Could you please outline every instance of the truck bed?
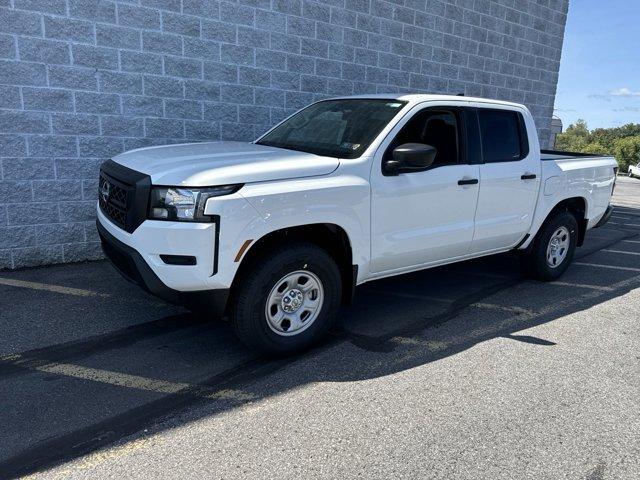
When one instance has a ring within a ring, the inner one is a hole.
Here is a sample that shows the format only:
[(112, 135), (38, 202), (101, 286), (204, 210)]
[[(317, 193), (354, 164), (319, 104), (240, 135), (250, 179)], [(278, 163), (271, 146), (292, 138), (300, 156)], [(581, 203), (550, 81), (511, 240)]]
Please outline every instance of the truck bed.
[(587, 158), (605, 158), (610, 156), (608, 155), (592, 154), (588, 153), (572, 152), (553, 150), (541, 150), (541, 161), (558, 160), (580, 159)]
[(567, 192), (571, 192), (572, 197), (581, 197), (585, 199), (585, 218), (589, 221), (587, 229), (595, 226), (607, 211), (618, 167), (614, 157), (609, 156), (546, 150), (541, 150), (542, 166), (542, 178), (546, 179), (543, 187), (542, 202), (554, 204), (567, 197)]

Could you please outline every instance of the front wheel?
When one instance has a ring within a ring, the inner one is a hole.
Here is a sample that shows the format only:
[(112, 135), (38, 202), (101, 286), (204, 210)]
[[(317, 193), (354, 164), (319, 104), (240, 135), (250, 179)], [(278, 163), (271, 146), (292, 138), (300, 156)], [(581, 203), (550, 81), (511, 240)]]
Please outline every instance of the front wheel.
[(335, 320), (341, 300), (341, 274), (333, 258), (324, 250), (312, 244), (302, 243), (293, 243), (276, 250), (270, 250), (254, 261), (243, 273), (234, 296), (231, 312), (231, 323), (237, 335), (245, 344), (267, 355), (284, 355), (293, 353), (309, 347), (323, 337)]
[(559, 212), (544, 223), (535, 239), (532, 249), (525, 258), (525, 267), (529, 276), (542, 281), (552, 281), (557, 279), (565, 272), (572, 260), (577, 242), (578, 225), (574, 216), (568, 212)]

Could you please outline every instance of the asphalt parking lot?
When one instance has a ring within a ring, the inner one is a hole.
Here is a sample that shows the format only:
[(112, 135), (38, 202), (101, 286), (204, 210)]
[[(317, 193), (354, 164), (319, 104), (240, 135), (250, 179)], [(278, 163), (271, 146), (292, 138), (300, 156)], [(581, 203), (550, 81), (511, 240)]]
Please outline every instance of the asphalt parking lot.
[(618, 206), (610, 223), (589, 233), (573, 264), (560, 281), (546, 284), (524, 279), (513, 254), (492, 257), (371, 283), (358, 288), (356, 304), (343, 312), (340, 324), (324, 344), (303, 356), (275, 361), (263, 361), (238, 343), (225, 323), (198, 317), (146, 295), (126, 283), (105, 261), (0, 273), (0, 479), (31, 475), (37, 478), (501, 478), (635, 479), (640, 478), (640, 180), (619, 178), (614, 201)]

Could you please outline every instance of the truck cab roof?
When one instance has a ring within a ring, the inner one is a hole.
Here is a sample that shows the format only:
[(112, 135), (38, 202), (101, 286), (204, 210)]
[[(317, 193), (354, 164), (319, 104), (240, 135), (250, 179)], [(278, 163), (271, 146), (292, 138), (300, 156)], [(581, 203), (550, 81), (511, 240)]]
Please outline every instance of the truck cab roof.
[(527, 109), (523, 104), (494, 99), (456, 95), (430, 94), (411, 94), (383, 93), (379, 94), (358, 95), (334, 97), (333, 99), (387, 99), (391, 100), (404, 101), (415, 104), (428, 101), (458, 102), (462, 101), (466, 102), (483, 103), (506, 106), (521, 109)]

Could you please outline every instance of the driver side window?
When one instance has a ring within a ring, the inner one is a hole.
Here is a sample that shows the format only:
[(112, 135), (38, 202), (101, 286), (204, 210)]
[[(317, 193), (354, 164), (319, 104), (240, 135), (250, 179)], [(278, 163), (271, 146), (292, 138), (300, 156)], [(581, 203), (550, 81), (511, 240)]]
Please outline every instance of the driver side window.
[(462, 163), (460, 148), (460, 125), (457, 112), (437, 109), (426, 109), (415, 114), (407, 123), (396, 136), (385, 152), (384, 159), (389, 159), (393, 157), (393, 150), (400, 145), (407, 143), (417, 143), (430, 145), (437, 150), (436, 156), (431, 168)]

